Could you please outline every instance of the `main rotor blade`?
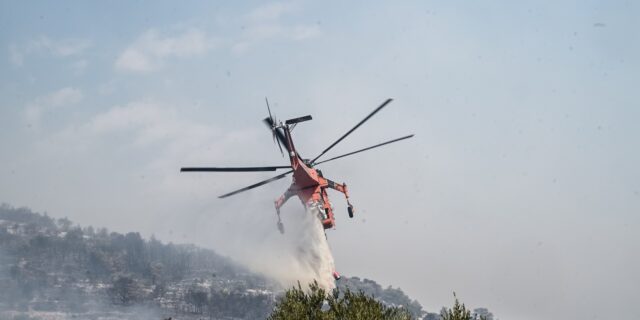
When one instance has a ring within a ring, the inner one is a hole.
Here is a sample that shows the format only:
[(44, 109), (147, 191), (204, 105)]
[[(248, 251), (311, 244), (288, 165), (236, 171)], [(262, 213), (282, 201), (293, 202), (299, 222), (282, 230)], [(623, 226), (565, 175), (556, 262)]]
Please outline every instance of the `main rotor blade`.
[(249, 172), (270, 171), (275, 171), (278, 169), (290, 169), (292, 166), (270, 166), (266, 167), (185, 167), (181, 168), (180, 172)]
[(268, 109), (269, 117), (271, 119), (273, 119), (272, 115), (270, 111), (270, 108), (267, 97), (265, 97), (266, 104)]
[(361, 121), (354, 127), (341, 137), (327, 148), (319, 155), (310, 162), (313, 163), (319, 158), (350, 134), (370, 118), (393, 100), (389, 98), (366, 117)]
[(293, 170), (284, 173), (266, 180), (257, 183), (240, 189), (234, 191), (223, 195), (219, 196), (219, 198), (225, 198), (236, 194), (242, 192), (258, 187), (263, 185), (280, 179), (293, 172)]
[(406, 139), (410, 138), (414, 136), (413, 134), (391, 140), (372, 146), (352, 152), (335, 157), (319, 162), (313, 165), (318, 165), (323, 163), (341, 158), (358, 153), (372, 149), (386, 145), (392, 143)]
[[(282, 156), (284, 157), (284, 155), (281, 144), (280, 143), (279, 139), (277, 140), (276, 141)], [(275, 139), (275, 134), (274, 136), (274, 141)]]

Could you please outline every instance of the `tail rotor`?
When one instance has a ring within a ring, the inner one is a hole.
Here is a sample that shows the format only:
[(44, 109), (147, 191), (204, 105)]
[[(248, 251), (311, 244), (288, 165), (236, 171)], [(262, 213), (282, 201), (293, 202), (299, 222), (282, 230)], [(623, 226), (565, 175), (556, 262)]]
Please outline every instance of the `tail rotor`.
[(278, 127), (278, 125), (277, 121), (274, 116), (272, 116), (270, 109), (269, 103), (267, 97), (265, 97), (265, 101), (268, 109), (270, 126), (271, 127), (273, 139), (275, 143), (277, 143), (278, 146), (282, 156), (284, 157), (284, 154), (279, 139), (277, 139), (276, 135), (276, 131)]

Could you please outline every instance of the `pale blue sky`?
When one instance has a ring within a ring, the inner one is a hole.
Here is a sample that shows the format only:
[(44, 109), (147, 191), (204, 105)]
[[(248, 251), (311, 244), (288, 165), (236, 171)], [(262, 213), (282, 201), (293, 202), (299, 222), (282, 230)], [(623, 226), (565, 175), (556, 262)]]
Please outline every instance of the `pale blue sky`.
[[(325, 176), (348, 183), (360, 218), (349, 221), (340, 194), (332, 194), (338, 215), (337, 228), (327, 233), (340, 271), (346, 274), (369, 277), (387, 285), (399, 286), (433, 312), (450, 303), (453, 290), (470, 306), (487, 306), (503, 319), (580, 318), (634, 318), (640, 280), (640, 145), (639, 138), (640, 28), (638, 3), (621, 1), (504, 2), (421, 1), (392, 4), (384, 2), (247, 2), (234, 4), (201, 2), (1, 2), (0, 6), (0, 201), (70, 218), (84, 225), (106, 226), (119, 231), (136, 230), (168, 240), (200, 243), (246, 263), (254, 263), (251, 253), (278, 250), (264, 243), (278, 244), (271, 202), (288, 186), (286, 180), (221, 201), (217, 195), (270, 176), (266, 174), (180, 175), (177, 169), (183, 165), (268, 165), (285, 163), (260, 120), (265, 116), (264, 96), (268, 96), (279, 118), (312, 114), (315, 120), (299, 125), (294, 134), (302, 155), (313, 157), (389, 96), (396, 100), (330, 153), (335, 155), (409, 133), (416, 133), (415, 139), (323, 166)], [(287, 206), (295, 212), (297, 201)]]

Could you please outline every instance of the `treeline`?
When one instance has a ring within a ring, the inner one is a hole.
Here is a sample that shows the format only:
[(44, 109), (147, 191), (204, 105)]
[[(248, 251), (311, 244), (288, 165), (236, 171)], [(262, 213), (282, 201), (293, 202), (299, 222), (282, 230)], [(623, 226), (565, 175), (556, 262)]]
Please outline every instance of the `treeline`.
[(165, 244), (153, 238), (145, 240), (136, 232), (123, 234), (99, 228), (76, 226), (66, 218), (56, 219), (33, 212), (25, 208), (15, 208), (2, 204), (0, 208), (0, 288), (0, 303), (6, 308), (22, 309), (82, 311), (90, 306), (88, 299), (96, 299), (123, 306), (142, 303), (154, 304), (173, 311), (247, 318), (265, 317), (272, 307), (273, 297), (264, 278), (252, 273), (210, 250), (203, 249), (190, 245)]
[(55, 219), (32, 212), (24, 208), (15, 209), (3, 204), (0, 208), (0, 220), (4, 220), (5, 227), (0, 229), (0, 244), (7, 253), (20, 256), (30, 261), (42, 263), (42, 267), (52, 270), (56, 270), (68, 268), (86, 271), (86, 276), (92, 279), (107, 279), (118, 273), (126, 273), (154, 284), (165, 281), (181, 280), (190, 270), (207, 268), (222, 276), (235, 277), (238, 271), (243, 269), (210, 250), (198, 248), (192, 245), (183, 245), (165, 244), (153, 238), (147, 241), (136, 232), (121, 234), (102, 228), (95, 230), (91, 226), (83, 228), (76, 226), (66, 218)]

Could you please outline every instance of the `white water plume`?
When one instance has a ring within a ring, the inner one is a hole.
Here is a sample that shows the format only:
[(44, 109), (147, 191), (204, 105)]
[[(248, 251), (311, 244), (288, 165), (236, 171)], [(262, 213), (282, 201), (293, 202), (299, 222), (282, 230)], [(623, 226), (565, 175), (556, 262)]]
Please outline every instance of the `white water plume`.
[(308, 288), (308, 284), (315, 280), (323, 289), (330, 290), (335, 288), (335, 281), (332, 274), (335, 270), (334, 260), (321, 223), (315, 213), (308, 210), (302, 211), (298, 204), (292, 204), (282, 211), (281, 215), (286, 231), (283, 236), (274, 228), (269, 228), (270, 232), (253, 244), (250, 252), (245, 251), (252, 245), (245, 242), (243, 257), (238, 257), (253, 270), (273, 279), (279, 283), (283, 288), (290, 288), (299, 282), (303, 288)]
[(308, 210), (302, 220), (302, 225), (300, 229), (303, 232), (298, 245), (296, 257), (297, 257), (295, 268), (300, 269), (305, 277), (299, 280), (302, 282), (312, 282), (315, 278), (322, 288), (329, 290), (335, 288), (335, 281), (333, 275), (335, 268), (334, 259), (330, 250), (323, 227), (315, 213)]

